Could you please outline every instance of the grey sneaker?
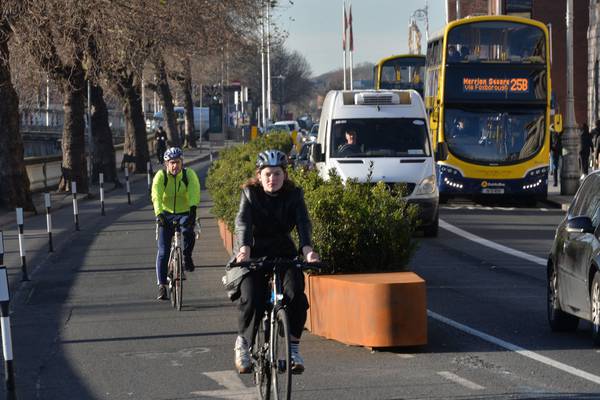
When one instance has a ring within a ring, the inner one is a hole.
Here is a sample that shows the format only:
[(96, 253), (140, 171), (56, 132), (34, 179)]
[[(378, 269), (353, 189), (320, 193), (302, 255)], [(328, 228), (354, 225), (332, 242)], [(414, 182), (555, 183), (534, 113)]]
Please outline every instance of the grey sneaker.
[(302, 374), (305, 370), (303, 357), (301, 357), (297, 349), (292, 349), (291, 356), (291, 370), (293, 374)]
[(244, 374), (251, 372), (251, 362), (248, 344), (246, 340), (243, 336), (238, 336), (234, 347), (235, 353), (235, 366), (239, 374)]
[(157, 300), (168, 300), (167, 288), (166, 285), (161, 284), (160, 286), (159, 284), (158, 291)]

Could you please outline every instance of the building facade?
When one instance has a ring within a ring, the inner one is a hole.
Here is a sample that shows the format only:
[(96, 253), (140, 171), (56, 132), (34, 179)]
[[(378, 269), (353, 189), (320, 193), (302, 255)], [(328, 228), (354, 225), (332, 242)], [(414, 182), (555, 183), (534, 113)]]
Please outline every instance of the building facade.
[(589, 25), (587, 34), (588, 46), (588, 63), (587, 67), (588, 71), (588, 88), (587, 97), (589, 106), (588, 109), (588, 120), (591, 127), (596, 125), (595, 121), (600, 119), (600, 0), (590, 0), (589, 5)]
[[(462, 18), (471, 15), (494, 14), (511, 15), (534, 19), (545, 23), (551, 28), (552, 58), (551, 74), (554, 94), (559, 111), (564, 114), (566, 105), (566, 0), (447, 0), (447, 21), (456, 20), (458, 10)], [(588, 91), (588, 79), (576, 79), (588, 75), (588, 70), (594, 71), (595, 61), (588, 62), (588, 38), (594, 37), (596, 41), (600, 34), (600, 27), (592, 29), (592, 16), (596, 25), (600, 22), (598, 18), (598, 9), (600, 0), (590, 0), (590, 3), (579, 0), (574, 0), (574, 30), (573, 35), (575, 116), (577, 124), (588, 123), (600, 117), (600, 105), (596, 106), (595, 117), (591, 118), (592, 112), (588, 112), (588, 106), (593, 90)], [(600, 49), (596, 45), (593, 59), (590, 45), (589, 60), (595, 60), (600, 59)], [(593, 17), (592, 9), (596, 9), (596, 13)], [(596, 81), (600, 81), (600, 76), (596, 75)], [(588, 23), (590, 27), (588, 32)]]

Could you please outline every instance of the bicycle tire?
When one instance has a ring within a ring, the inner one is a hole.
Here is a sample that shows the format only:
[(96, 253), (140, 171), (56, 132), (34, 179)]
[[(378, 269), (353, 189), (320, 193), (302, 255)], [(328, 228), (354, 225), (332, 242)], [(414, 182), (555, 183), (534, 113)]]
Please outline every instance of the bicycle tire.
[(175, 295), (176, 299), (175, 301), (177, 310), (180, 311), (182, 307), (183, 278), (183, 259), (181, 249), (178, 248), (176, 251), (176, 260), (175, 264), (176, 268), (175, 291)]
[(168, 284), (168, 293), (171, 304), (174, 309), (176, 307), (175, 290), (175, 282), (174, 278), (175, 274), (174, 268), (175, 260), (175, 255), (173, 251), (171, 251), (169, 256), (168, 269), (168, 278), (167, 276)]
[(253, 374), (259, 400), (270, 400), (271, 382), (271, 371), (269, 363), (268, 340), (268, 330), (269, 322), (267, 318), (264, 318), (259, 321), (257, 330), (254, 337), (252, 349), (253, 367)]
[(284, 308), (280, 308), (276, 311), (274, 329), (271, 333), (272, 359), (271, 372), (272, 384), (271, 382), (272, 396), (272, 400), (290, 400), (291, 396), (291, 383), (292, 379), (291, 360), (290, 337), (289, 322), (287, 313)]

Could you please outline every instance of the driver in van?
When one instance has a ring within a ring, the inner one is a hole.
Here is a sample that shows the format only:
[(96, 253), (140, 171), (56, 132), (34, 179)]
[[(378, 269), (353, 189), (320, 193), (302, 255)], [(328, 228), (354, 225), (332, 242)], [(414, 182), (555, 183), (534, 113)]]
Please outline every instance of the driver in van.
[(357, 142), (357, 133), (355, 129), (347, 129), (345, 132), (345, 138), (346, 142), (342, 144), (338, 147), (338, 154), (343, 155), (350, 155), (361, 152), (361, 149)]

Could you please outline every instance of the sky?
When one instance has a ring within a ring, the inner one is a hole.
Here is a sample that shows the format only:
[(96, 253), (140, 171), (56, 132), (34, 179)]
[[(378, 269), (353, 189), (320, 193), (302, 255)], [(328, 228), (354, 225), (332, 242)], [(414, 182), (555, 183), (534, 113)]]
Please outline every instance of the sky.
[[(296, 50), (305, 56), (311, 66), (314, 76), (342, 67), (342, 22), (343, 0), (280, 0), (274, 16), (274, 22), (289, 33), (286, 43), (287, 49)], [(425, 0), (352, 0), (352, 10), (354, 41), (354, 65), (367, 61), (373, 63), (384, 57), (408, 52), (408, 26), (410, 17), (414, 11), (425, 7)], [(429, 0), (429, 34), (437, 32), (445, 25), (445, 0)], [(422, 33), (422, 49), (425, 50), (425, 21), (417, 22)]]

